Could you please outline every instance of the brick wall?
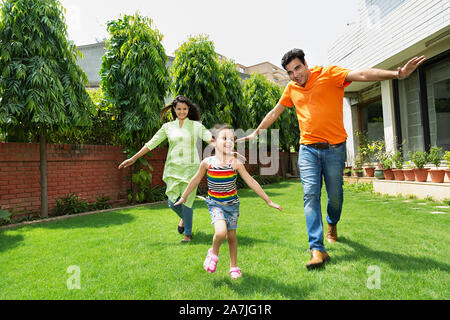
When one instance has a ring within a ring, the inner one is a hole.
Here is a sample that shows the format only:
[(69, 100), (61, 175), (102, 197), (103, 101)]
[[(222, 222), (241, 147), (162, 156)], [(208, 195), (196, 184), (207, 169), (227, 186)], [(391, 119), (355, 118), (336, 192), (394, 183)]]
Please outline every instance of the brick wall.
[[(110, 198), (113, 204), (127, 203), (127, 191), (131, 186), (130, 180), (127, 176), (131, 173), (129, 169), (117, 170), (118, 165), (127, 157), (122, 152), (124, 148), (117, 146), (75, 145), (49, 145), (47, 147), (47, 176), (49, 215), (52, 215), (52, 210), (56, 205), (56, 200), (75, 192), (80, 199), (91, 203), (96, 201), (96, 197), (102, 194)], [(0, 209), (22, 213), (40, 212), (40, 196), (39, 144), (33, 143), (0, 143)], [(152, 185), (165, 185), (162, 179), (163, 171), (167, 153), (167, 148), (156, 148), (149, 153), (150, 157), (145, 156), (153, 168), (152, 175)], [(259, 174), (259, 164), (245, 165), (250, 174)], [(206, 187), (206, 177), (199, 186)]]
[[(47, 145), (47, 177), (49, 213), (56, 204), (56, 199), (72, 193), (78, 194), (80, 199), (95, 203), (97, 195), (103, 194), (108, 197), (114, 202), (120, 202), (125, 200), (129, 182), (126, 178), (128, 170), (117, 170), (118, 164), (126, 158), (122, 151), (122, 147), (102, 146), (51, 145)], [(39, 144), (17, 143), (0, 143), (0, 205), (2, 209), (21, 212), (40, 212), (40, 180), (39, 157)]]

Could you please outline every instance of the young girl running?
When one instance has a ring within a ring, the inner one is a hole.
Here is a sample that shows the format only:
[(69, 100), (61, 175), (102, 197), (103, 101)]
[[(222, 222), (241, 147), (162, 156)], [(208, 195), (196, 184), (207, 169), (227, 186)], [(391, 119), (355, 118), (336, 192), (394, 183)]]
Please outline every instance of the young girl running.
[(204, 264), (204, 269), (211, 273), (215, 273), (220, 247), (226, 236), (228, 241), (230, 257), (230, 275), (233, 280), (242, 276), (241, 270), (237, 265), (237, 244), (236, 231), (239, 214), (239, 199), (236, 190), (236, 185), (237, 173), (239, 173), (244, 181), (271, 207), (275, 208), (281, 211), (283, 209), (277, 204), (273, 203), (255, 179), (253, 179), (239, 160), (235, 159), (233, 151), (234, 145), (234, 131), (227, 125), (216, 126), (212, 131), (213, 137), (213, 144), (215, 148), (215, 155), (204, 159), (201, 163), (199, 169), (188, 185), (181, 197), (175, 205), (181, 204), (185, 202), (191, 192), (196, 188), (206, 173), (207, 177), (208, 189), (208, 194), (206, 201), (215, 230), (212, 247), (208, 251)]
[(200, 159), (195, 146), (197, 141), (201, 139), (206, 142), (211, 142), (211, 133), (200, 122), (200, 112), (197, 106), (190, 100), (183, 96), (179, 95), (167, 106), (161, 110), (161, 121), (166, 113), (170, 111), (174, 120), (166, 123), (158, 130), (151, 140), (144, 145), (141, 150), (132, 157), (124, 161), (119, 165), (119, 169), (128, 167), (135, 163), (135, 161), (146, 154), (167, 139), (169, 146), (162, 179), (166, 184), (166, 192), (169, 206), (180, 218), (177, 230), (180, 234), (184, 232), (184, 238), (180, 241), (189, 242), (192, 238), (193, 212), (193, 204), (196, 194), (196, 190), (192, 190), (192, 194), (185, 199), (185, 203), (180, 206), (174, 204), (179, 198), (181, 194), (186, 188), (189, 182), (199, 168)]

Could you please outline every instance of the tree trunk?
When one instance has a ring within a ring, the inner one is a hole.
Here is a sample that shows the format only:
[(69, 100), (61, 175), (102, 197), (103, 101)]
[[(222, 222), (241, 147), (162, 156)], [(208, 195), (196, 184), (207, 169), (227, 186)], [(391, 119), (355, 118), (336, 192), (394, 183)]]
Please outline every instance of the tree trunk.
[(40, 131), (40, 172), (41, 194), (41, 217), (48, 217), (48, 209), (47, 186), (47, 160), (46, 137), (46, 133), (43, 127)]

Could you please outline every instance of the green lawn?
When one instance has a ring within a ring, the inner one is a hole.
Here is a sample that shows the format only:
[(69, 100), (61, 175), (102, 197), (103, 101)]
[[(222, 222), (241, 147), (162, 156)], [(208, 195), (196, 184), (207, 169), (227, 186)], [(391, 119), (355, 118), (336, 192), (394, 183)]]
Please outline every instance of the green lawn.
[[(325, 246), (333, 260), (322, 269), (308, 271), (305, 266), (309, 256), (300, 182), (284, 181), (263, 187), (273, 200), (284, 207), (282, 213), (270, 208), (249, 189), (240, 190), (241, 208), (238, 232), (238, 262), (244, 276), (236, 281), (230, 280), (228, 248), (226, 243), (222, 246), (216, 274), (209, 274), (201, 268), (207, 251), (211, 245), (213, 230), (205, 203), (196, 199), (194, 214), (194, 241), (188, 244), (180, 244), (181, 237), (176, 230), (178, 218), (166, 205), (153, 205), (102, 213), (58, 221), (0, 230), (0, 299), (419, 299), (450, 299), (449, 285), (450, 257), (449, 244), (450, 208), (435, 208), (442, 203), (380, 196), (346, 187), (343, 214), (338, 228), (339, 242)], [(72, 274), (66, 272), (69, 266), (78, 266), (80, 271), (80, 289), (69, 290), (67, 283)], [(375, 275), (379, 275), (379, 289), (371, 287)], [(322, 207), (326, 206), (326, 194), (323, 190)]]

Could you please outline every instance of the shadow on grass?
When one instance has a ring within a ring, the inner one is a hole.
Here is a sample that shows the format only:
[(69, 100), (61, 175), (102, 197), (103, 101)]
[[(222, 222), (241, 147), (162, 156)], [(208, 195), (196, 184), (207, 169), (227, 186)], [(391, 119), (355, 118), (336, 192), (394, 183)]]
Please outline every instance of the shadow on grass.
[(368, 258), (390, 264), (392, 269), (410, 271), (423, 271), (437, 268), (443, 271), (450, 272), (450, 265), (428, 258), (420, 257), (413, 257), (401, 254), (394, 253), (386, 251), (374, 250), (367, 247), (361, 244), (344, 237), (339, 238), (339, 242), (347, 245), (354, 249), (356, 253), (352, 253), (335, 258), (335, 263), (338, 258), (341, 261), (346, 261), (357, 260), (360, 256), (364, 256)]
[(258, 294), (273, 296), (277, 293), (281, 296), (281, 299), (304, 300), (317, 288), (309, 284), (303, 287), (298, 285), (281, 283), (280, 281), (267, 277), (248, 274), (243, 274), (242, 279), (234, 280), (226, 278), (224, 279), (215, 279), (213, 285), (218, 288), (225, 284), (232, 290), (239, 294), (244, 299), (253, 297)]
[(24, 239), (23, 235), (9, 235), (5, 234), (5, 232), (0, 231), (0, 252), (6, 251), (14, 248), (19, 246), (19, 243), (24, 240)]

